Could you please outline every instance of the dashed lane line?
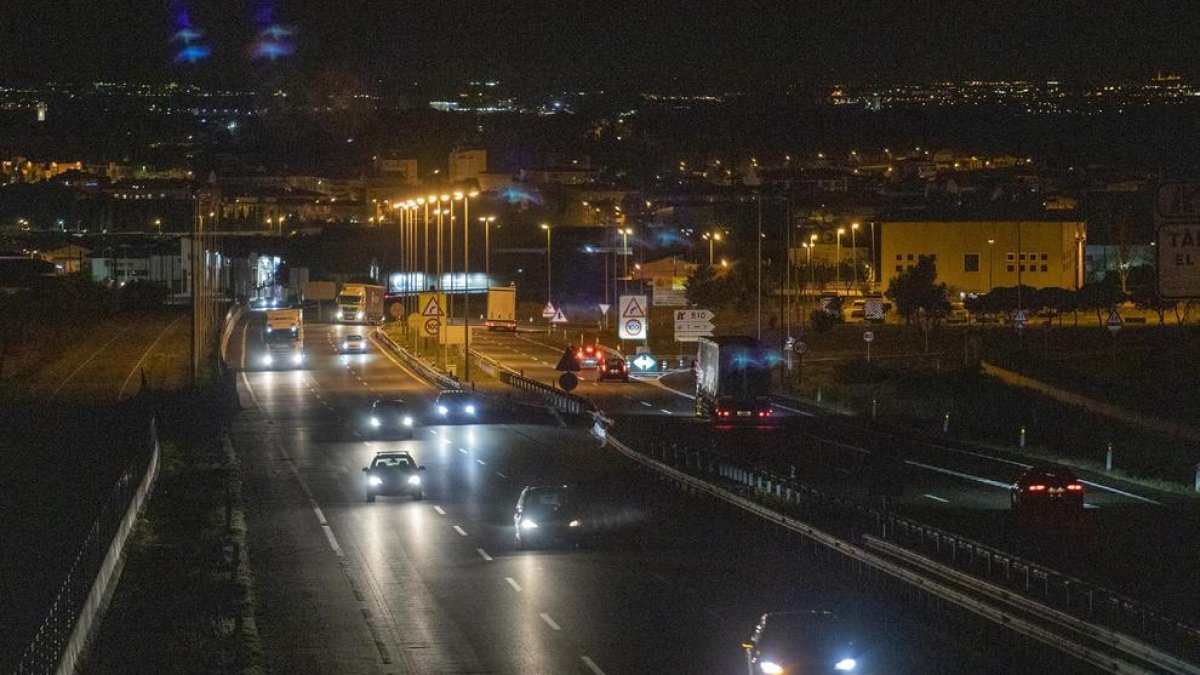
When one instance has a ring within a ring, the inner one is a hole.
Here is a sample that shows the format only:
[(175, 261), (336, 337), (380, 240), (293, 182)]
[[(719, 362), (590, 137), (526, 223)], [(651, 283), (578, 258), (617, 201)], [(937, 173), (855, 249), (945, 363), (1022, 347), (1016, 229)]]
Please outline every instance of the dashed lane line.
[(467, 536), (467, 532), (461, 527), (457, 525), (456, 524), (453, 528), (459, 535), (463, 536)]
[(543, 612), (539, 614), (540, 618), (553, 630), (557, 631), (561, 631), (561, 626), (547, 613)]
[(595, 675), (605, 675), (604, 671), (590, 658), (586, 655), (580, 657), (585, 666)]
[(446, 512), (439, 506), (434, 506), (433, 509), (440, 515), (446, 515)]
[(926, 494), (921, 495), (932, 500), (942, 503), (949, 503), (950, 500), (931, 494), (926, 493)]
[(493, 561), (493, 557), (488, 554), (485, 550), (480, 548), (475, 550), (483, 559), (485, 561), (489, 562)]
[(522, 587), (516, 580), (511, 577), (505, 577), (506, 582), (517, 592), (522, 592)]

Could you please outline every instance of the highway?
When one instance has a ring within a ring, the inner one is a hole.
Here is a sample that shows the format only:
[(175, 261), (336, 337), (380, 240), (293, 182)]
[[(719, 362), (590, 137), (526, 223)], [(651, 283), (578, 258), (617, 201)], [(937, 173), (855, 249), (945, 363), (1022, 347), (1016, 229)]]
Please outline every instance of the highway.
[[(1101, 476), (1087, 476), (1086, 517), (1077, 522), (1030, 528), (1019, 522), (1010, 511), (1009, 486), (1032, 461), (1015, 454), (974, 448), (949, 440), (933, 439), (871, 426), (870, 421), (847, 417), (808, 402), (777, 403), (779, 429), (716, 429), (693, 417), (691, 399), (694, 383), (690, 373), (680, 372), (628, 383), (595, 383), (593, 370), (581, 371), (579, 392), (617, 420), (612, 433), (637, 448), (652, 443), (676, 443), (683, 447), (708, 447), (751, 464), (796, 477), (806, 484), (830, 492), (871, 500), (864, 463), (868, 450), (881, 449), (904, 458), (904, 493), (891, 503), (900, 512), (1081, 577), (1145, 598), (1151, 598), (1181, 615), (1199, 619), (1197, 608), (1186, 599), (1200, 592), (1200, 580), (1177, 572), (1197, 564), (1194, 552), (1200, 544), (1200, 528), (1175, 496)], [(515, 334), (477, 332), (471, 346), (482, 354), (548, 383), (558, 374), (553, 370), (562, 351), (545, 333)], [(1182, 543), (1163, 550), (1163, 540)]]
[[(434, 392), (373, 345), (365, 355), (340, 356), (333, 350), (340, 336), (361, 328), (309, 324), (306, 328), (307, 365), (303, 371), (243, 371), (239, 379), (240, 410), (231, 428), (231, 439), (242, 458), (248, 513), (250, 557), (256, 584), (259, 627), (273, 672), (403, 673), (745, 673), (741, 645), (764, 610), (830, 607), (856, 620), (871, 648), (871, 672), (972, 672), (1015, 672), (1050, 662), (1072, 671), (1073, 665), (1039, 648), (1007, 649), (996, 635), (972, 640), (960, 625), (941, 624), (934, 616), (875, 592), (863, 579), (832, 571), (824, 558), (806, 553), (799, 539), (729, 507), (690, 498), (640, 472), (582, 429), (562, 425), (547, 415), (543, 424), (519, 424), (494, 417), (475, 425), (422, 427), (411, 441), (371, 440), (364, 431), (364, 411), (374, 397), (400, 397), (419, 409), (430, 409)], [(522, 485), (570, 483), (591, 496), (604, 528), (578, 549), (518, 550), (513, 542), (512, 511)], [(361, 466), (382, 449), (407, 449), (426, 467), (424, 502), (389, 496), (366, 504)], [(262, 318), (254, 315), (234, 333), (232, 360), (254, 362)], [(626, 391), (664, 401), (680, 398), (648, 384), (629, 384), (602, 394), (615, 400)]]

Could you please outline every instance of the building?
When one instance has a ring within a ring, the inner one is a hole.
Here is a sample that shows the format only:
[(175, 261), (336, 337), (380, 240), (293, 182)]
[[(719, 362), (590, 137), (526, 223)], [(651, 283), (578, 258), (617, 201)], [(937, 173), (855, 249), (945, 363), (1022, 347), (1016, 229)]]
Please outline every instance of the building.
[(449, 156), (449, 176), (450, 182), (455, 183), (466, 181), (478, 180), (480, 174), (487, 172), (488, 168), (488, 154), (486, 149), (478, 148), (465, 148), (452, 151)]
[(78, 273), (86, 269), (86, 261), (92, 249), (72, 243), (55, 249), (44, 251), (40, 254), (42, 259), (55, 264), (56, 273), (61, 275)]
[(955, 291), (969, 293), (984, 293), (996, 287), (1009, 287), (1021, 284), (1037, 288), (1058, 287), (1073, 290), (1083, 285), (1083, 259), (1086, 240), (1086, 223), (1078, 220), (1053, 220), (1043, 216), (1037, 220), (951, 220), (885, 221), (880, 226), (880, 280), (885, 285), (894, 276), (916, 265), (921, 257), (932, 257), (937, 265), (938, 279)]

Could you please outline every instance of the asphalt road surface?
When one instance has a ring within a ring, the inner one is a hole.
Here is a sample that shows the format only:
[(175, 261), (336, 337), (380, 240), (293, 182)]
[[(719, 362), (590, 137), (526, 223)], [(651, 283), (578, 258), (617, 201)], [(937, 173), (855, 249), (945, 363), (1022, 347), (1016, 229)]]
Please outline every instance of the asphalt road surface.
[[(430, 410), (435, 393), (372, 345), (366, 354), (343, 356), (334, 351), (341, 337), (360, 328), (309, 324), (305, 329), (308, 360), (304, 371), (243, 371), (239, 388), (241, 406), (231, 436), (244, 461), (251, 555), (259, 609), (258, 624), (274, 672), (383, 673), (741, 673), (747, 668), (740, 645), (764, 610), (830, 607), (856, 620), (870, 649), (871, 672), (1015, 672), (1056, 657), (1036, 648), (1015, 649), (1004, 639), (994, 642), (966, 637), (959, 624), (939, 623), (918, 609), (878, 595), (860, 579), (831, 568), (826, 558), (806, 553), (800, 540), (742, 512), (684, 495), (641, 472), (582, 430), (554, 424), (520, 424), (485, 413), (481, 424), (421, 427), (413, 440), (370, 440), (364, 425), (366, 407), (374, 397), (402, 397), (417, 410)], [(601, 528), (582, 547), (518, 550), (513, 541), (512, 513), (521, 486), (570, 483), (591, 496)], [(365, 504), (362, 467), (377, 450), (406, 448), (425, 466), (425, 501), (389, 496)], [(262, 317), (255, 315), (235, 333), (232, 359), (254, 358)], [(637, 393), (660, 391), (647, 384), (617, 386)]]

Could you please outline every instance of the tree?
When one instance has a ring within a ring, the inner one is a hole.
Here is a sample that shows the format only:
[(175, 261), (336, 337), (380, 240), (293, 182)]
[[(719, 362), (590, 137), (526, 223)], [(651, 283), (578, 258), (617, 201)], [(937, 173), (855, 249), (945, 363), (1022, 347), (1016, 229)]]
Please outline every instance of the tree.
[(900, 273), (891, 279), (885, 295), (895, 303), (898, 312), (905, 316), (906, 323), (911, 324), (913, 318), (922, 312), (927, 316), (935, 319), (943, 317), (949, 312), (949, 291), (945, 283), (936, 283), (937, 274), (936, 264), (931, 257), (921, 257), (917, 265)]
[(1155, 289), (1151, 287), (1144, 286), (1135, 289), (1131, 297), (1136, 306), (1140, 309), (1150, 311), (1154, 311), (1158, 316), (1160, 325), (1165, 325), (1165, 314), (1168, 310), (1175, 309), (1178, 303), (1174, 301), (1161, 298), (1157, 293)]
[(1074, 292), (1060, 287), (1048, 287), (1038, 291), (1039, 304), (1056, 312), (1059, 318), (1059, 324), (1061, 327), (1063, 314), (1076, 311), (1078, 307), (1077, 298)]
[(714, 307), (724, 303), (720, 300), (720, 293), (721, 281), (716, 278), (712, 266), (706, 265), (699, 265), (685, 282), (686, 295), (689, 302), (696, 306), (703, 307)]
[(1098, 324), (1103, 323), (1102, 311), (1110, 309), (1122, 300), (1124, 296), (1115, 285), (1102, 280), (1101, 282), (1090, 282), (1083, 285), (1076, 293), (1077, 302), (1080, 309), (1095, 311)]

